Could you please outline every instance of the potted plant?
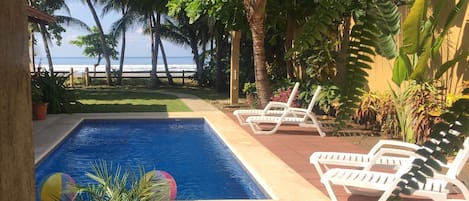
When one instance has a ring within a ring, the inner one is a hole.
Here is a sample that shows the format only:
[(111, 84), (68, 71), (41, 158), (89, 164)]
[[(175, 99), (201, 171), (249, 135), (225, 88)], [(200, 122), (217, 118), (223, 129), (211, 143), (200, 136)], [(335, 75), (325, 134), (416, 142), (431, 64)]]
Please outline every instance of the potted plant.
[(37, 83), (33, 81), (32, 83), (31, 90), (32, 100), (33, 106), (32, 104), (33, 114), (33, 119), (38, 120), (43, 120), (46, 118), (48, 103), (44, 100), (45, 98), (41, 88)]

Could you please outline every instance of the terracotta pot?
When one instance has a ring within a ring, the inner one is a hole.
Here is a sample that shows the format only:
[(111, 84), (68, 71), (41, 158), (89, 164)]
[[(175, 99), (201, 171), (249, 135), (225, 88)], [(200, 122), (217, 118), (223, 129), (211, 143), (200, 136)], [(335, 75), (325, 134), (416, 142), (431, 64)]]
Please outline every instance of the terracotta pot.
[(35, 103), (37, 104), (33, 104), (33, 116), (35, 120), (42, 120), (46, 119), (47, 111), (47, 109), (48, 103)]

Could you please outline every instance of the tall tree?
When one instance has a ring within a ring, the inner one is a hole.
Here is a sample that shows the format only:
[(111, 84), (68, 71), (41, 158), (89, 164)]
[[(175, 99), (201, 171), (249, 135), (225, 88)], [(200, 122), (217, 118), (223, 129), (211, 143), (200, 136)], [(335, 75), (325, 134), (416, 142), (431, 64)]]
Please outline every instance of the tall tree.
[(113, 10), (120, 12), (122, 16), (120, 19), (113, 23), (111, 30), (111, 34), (116, 38), (121, 36), (121, 47), (119, 61), (119, 69), (117, 75), (117, 79), (116, 84), (121, 86), (122, 80), (122, 75), (125, 57), (126, 41), (126, 34), (128, 27), (132, 25), (133, 20), (135, 19), (135, 15), (129, 13), (130, 9), (129, 2), (128, 0), (109, 0), (102, 3), (106, 5), (103, 8), (103, 15)]
[(0, 1), (0, 11), (3, 15), (0, 19), (0, 61), (0, 73), (3, 77), (0, 86), (0, 107), (2, 111), (0, 115), (0, 165), (1, 169), (0, 174), (0, 196), (2, 200), (35, 200), (34, 179), (34, 158), (32, 137), (31, 104), (31, 88), (29, 70), (28, 47), (28, 35), (26, 5), (26, 1), (10, 0)]
[[(53, 40), (55, 40), (57, 45), (61, 45), (62, 38), (61, 33), (65, 31), (64, 25), (68, 26), (73, 25), (84, 29), (89, 31), (89, 27), (84, 23), (78, 19), (74, 18), (70, 16), (70, 11), (67, 5), (64, 0), (28, 0), (28, 5), (38, 9), (54, 17), (55, 21), (47, 25), (41, 22), (35, 23), (32, 27), (34, 31), (39, 31), (42, 37), (44, 48), (46, 55), (50, 72), (53, 73), (53, 62), (49, 47), (49, 43)], [(68, 16), (60, 15), (56, 15), (55, 12), (59, 10), (62, 10), (66, 12)]]
[[(81, 48), (82, 47), (84, 47), (83, 51), (83, 55), (94, 58), (97, 58), (97, 62), (94, 65), (94, 71), (96, 75), (96, 67), (99, 66), (103, 55), (103, 49), (101, 46), (99, 33), (97, 28), (96, 27), (92, 27), (91, 32), (90, 34), (82, 36), (77, 36), (79, 37), (75, 40), (70, 41), (70, 43), (76, 45)], [(105, 35), (106, 41), (106, 48), (110, 54), (110, 55), (113, 59), (117, 59), (118, 52), (114, 49), (117, 47), (117, 43), (115, 38), (113, 36), (109, 35)]]
[(267, 0), (244, 0), (244, 4), (246, 11), (247, 17), (252, 34), (253, 42), (254, 61), (255, 67), (255, 72), (256, 86), (259, 99), (262, 106), (265, 106), (269, 101), (272, 95), (272, 91), (270, 87), (269, 78), (267, 72), (265, 60), (265, 56), (264, 41), (265, 37), (264, 22), (266, 12), (266, 8)]
[(111, 66), (110, 53), (109, 53), (107, 48), (106, 47), (106, 39), (100, 20), (94, 7), (95, 4), (97, 4), (97, 0), (93, 0), (93, 2), (90, 0), (81, 0), (85, 2), (88, 7), (89, 8), (97, 27), (100, 39), (101, 46), (104, 58), (106, 63), (105, 62), (106, 79), (107, 85), (112, 85), (111, 72)]

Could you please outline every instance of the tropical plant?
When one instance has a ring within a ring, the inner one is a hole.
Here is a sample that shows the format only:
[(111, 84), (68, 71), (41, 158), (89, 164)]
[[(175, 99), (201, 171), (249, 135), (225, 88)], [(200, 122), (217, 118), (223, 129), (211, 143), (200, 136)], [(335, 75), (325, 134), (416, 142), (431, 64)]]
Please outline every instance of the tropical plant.
[[(83, 51), (83, 55), (90, 57), (95, 58), (97, 57), (97, 61), (94, 65), (94, 72), (96, 72), (96, 67), (99, 65), (104, 54), (103, 52), (103, 48), (101, 47), (100, 38), (100, 34), (96, 26), (91, 28), (91, 33), (87, 35), (82, 36), (78, 36), (76, 40), (71, 40), (70, 43), (75, 45), (79, 47), (84, 47)], [(117, 59), (118, 52), (114, 49), (117, 47), (117, 42), (113, 36), (109, 35), (105, 35), (106, 41), (106, 46), (105, 48), (109, 54), (113, 59)]]
[(99, 161), (91, 164), (91, 166), (93, 173), (85, 173), (89, 178), (96, 182), (96, 184), (89, 184), (86, 186), (79, 186), (74, 189), (77, 194), (76, 201), (87, 201), (91, 200), (100, 201), (106, 200), (115, 201), (165, 201), (169, 200), (170, 184), (165, 178), (156, 178), (155, 175), (146, 175), (142, 166), (139, 169), (138, 175), (131, 171), (123, 171), (119, 165), (114, 169), (112, 163), (108, 164), (104, 161)]
[(35, 76), (31, 77), (32, 85), (36, 87), (42, 91), (43, 97), (42, 101), (48, 103), (48, 113), (59, 113), (68, 112), (70, 107), (71, 103), (75, 102), (74, 96), (70, 91), (66, 89), (65, 81), (69, 78), (65, 77), (61, 77), (52, 75), (46, 72), (47, 73), (37, 73)]
[[(414, 160), (412, 167), (409, 172), (401, 176), (401, 179), (393, 193), (397, 198), (400, 193), (409, 194), (416, 189), (420, 189), (419, 183), (425, 183), (427, 176), (433, 176), (437, 172), (441, 172), (442, 168), (440, 164), (447, 164), (447, 155), (451, 155), (462, 147), (463, 138), (468, 137), (469, 133), (469, 99), (459, 99), (444, 113), (440, 117), (440, 121), (432, 126), (430, 131), (429, 138), (416, 153), (421, 156)], [(469, 94), (469, 88), (466, 88), (463, 92), (464, 95)]]
[(391, 94), (387, 93), (386, 93), (381, 97), (382, 103), (382, 104), (378, 111), (376, 119), (377, 119), (379, 125), (381, 125), (381, 130), (385, 136), (386, 136), (391, 139), (401, 137), (400, 132), (399, 121), (397, 115), (395, 106), (392, 97), (391, 99)]
[[(53, 40), (55, 40), (57, 45), (61, 45), (62, 38), (61, 33), (65, 32), (65, 28), (62, 26), (67, 25), (67, 26), (71, 25), (76, 26), (89, 31), (89, 27), (83, 22), (78, 19), (74, 18), (70, 16), (70, 10), (64, 0), (27, 0), (27, 4), (44, 12), (54, 17), (55, 21), (50, 23), (46, 27), (46, 24), (42, 23), (36, 23), (31, 27), (33, 32), (37, 31), (41, 34), (46, 55), (49, 67), (49, 72), (53, 73), (53, 63), (51, 54), (49, 48), (49, 44)], [(67, 16), (63, 15), (58, 15), (54, 13), (59, 10), (63, 10), (68, 14)], [(30, 36), (34, 38), (34, 33)]]
[(448, 15), (442, 28), (436, 27), (440, 23), (442, 7), (446, 4), (446, 0), (439, 0), (434, 6), (430, 16), (427, 16), (427, 11), (429, 0), (415, 0), (408, 15), (404, 21), (402, 29), (403, 35), (403, 44), (398, 56), (394, 63), (392, 80), (399, 86), (406, 80), (415, 80), (418, 82), (431, 82), (433, 79), (438, 80), (441, 76), (458, 62), (465, 59), (469, 56), (469, 51), (456, 51), (461, 53), (454, 56), (454, 58), (443, 63), (437, 70), (433, 77), (428, 71), (430, 70), (429, 63), (436, 55), (439, 51), (444, 40), (447, 35), (450, 28), (454, 26), (455, 20), (459, 13), (467, 4), (467, 0), (459, 0), (454, 6)]
[(371, 92), (363, 92), (361, 99), (362, 100), (353, 117), (354, 120), (358, 123), (362, 125), (365, 125), (365, 129), (368, 128), (379, 130), (381, 129), (381, 126), (379, 122), (380, 122), (378, 118), (378, 114), (383, 104), (383, 102), (380, 97), (380, 96), (375, 93), (370, 91)]
[(100, 21), (96, 11), (95, 6), (100, 2), (97, 0), (82, 0), (88, 7), (89, 8), (96, 25), (99, 37), (99, 41), (101, 45), (102, 53), (105, 60), (106, 81), (108, 86), (112, 85), (111, 72), (111, 66), (110, 53), (106, 47), (106, 37)]
[(122, 75), (125, 56), (126, 42), (126, 34), (127, 30), (132, 24), (132, 14), (129, 14), (130, 9), (129, 0), (109, 0), (104, 2), (105, 4), (102, 10), (103, 11), (103, 15), (106, 14), (112, 10), (117, 11), (121, 13), (122, 17), (112, 24), (111, 29), (111, 35), (116, 39), (121, 35), (121, 47), (119, 61), (119, 69), (117, 73), (117, 79), (116, 84), (121, 86), (122, 80)]

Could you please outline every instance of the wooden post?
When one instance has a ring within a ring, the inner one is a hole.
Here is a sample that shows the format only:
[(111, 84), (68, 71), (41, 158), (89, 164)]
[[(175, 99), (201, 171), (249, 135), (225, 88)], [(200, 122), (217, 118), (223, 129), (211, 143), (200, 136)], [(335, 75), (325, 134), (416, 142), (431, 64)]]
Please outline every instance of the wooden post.
[(230, 103), (231, 105), (236, 104), (238, 104), (239, 94), (239, 66), (240, 46), (240, 42), (241, 32), (239, 31), (231, 31), (231, 55), (230, 86)]
[(28, 35), (26, 5), (26, 1), (8, 0), (2, 0), (0, 3), (0, 10), (1, 14), (0, 23), (0, 75), (2, 75), (2, 82), (0, 85), (0, 129), (0, 200), (22, 200), (27, 201), (35, 200), (34, 179), (34, 157), (32, 127), (31, 114), (32, 116), (31, 84), (28, 53)]
[(71, 67), (70, 70), (69, 81), (70, 79), (70, 87), (73, 88), (74, 86), (74, 74), (73, 67)]
[(185, 84), (184, 80), (185, 76), (185, 72), (186, 71), (182, 70), (182, 83), (183, 87)]
[(84, 83), (85, 87), (88, 87), (90, 83), (89, 73), (89, 69), (87, 66), (85, 69), (83, 80), (84, 78)]

